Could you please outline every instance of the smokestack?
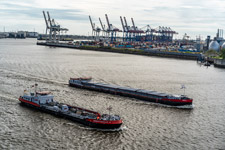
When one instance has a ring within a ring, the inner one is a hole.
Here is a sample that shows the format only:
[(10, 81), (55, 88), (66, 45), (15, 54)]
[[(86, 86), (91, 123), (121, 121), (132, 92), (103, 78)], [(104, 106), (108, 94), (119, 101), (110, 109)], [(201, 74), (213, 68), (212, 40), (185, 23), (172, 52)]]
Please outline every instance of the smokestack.
[(211, 36), (207, 36), (207, 51), (209, 47), (210, 37)]
[(218, 29), (216, 37), (219, 38), (219, 29)]
[(219, 29), (219, 39), (221, 36), (221, 29)]
[(221, 38), (223, 38), (223, 29), (221, 29)]

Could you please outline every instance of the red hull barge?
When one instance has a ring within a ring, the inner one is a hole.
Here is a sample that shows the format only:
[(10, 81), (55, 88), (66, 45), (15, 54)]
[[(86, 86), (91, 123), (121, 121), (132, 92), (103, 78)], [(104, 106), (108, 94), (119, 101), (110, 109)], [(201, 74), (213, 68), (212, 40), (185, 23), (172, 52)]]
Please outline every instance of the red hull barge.
[(86, 109), (57, 102), (53, 100), (53, 95), (50, 95), (50, 92), (37, 92), (33, 93), (29, 93), (31, 94), (24, 93), (24, 95), (19, 97), (19, 101), (23, 104), (27, 106), (41, 110), (46, 112), (52, 114), (63, 117), (82, 124), (93, 128), (106, 129), (118, 129), (122, 125), (122, 121), (120, 117), (117, 115), (111, 115), (105, 114), (101, 115), (100, 113), (90, 110)]
[(127, 87), (123, 87), (114, 85), (111, 85), (103, 83), (98, 83), (92, 82), (92, 78), (70, 78), (69, 82), (69, 86), (80, 88), (81, 88), (103, 92), (118, 95), (134, 98), (142, 100), (151, 102), (156, 103), (173, 106), (192, 106), (192, 103), (193, 99), (186, 97), (188, 96), (180, 95), (174, 95), (156, 92), (157, 91), (152, 91), (140, 89), (136, 89)]

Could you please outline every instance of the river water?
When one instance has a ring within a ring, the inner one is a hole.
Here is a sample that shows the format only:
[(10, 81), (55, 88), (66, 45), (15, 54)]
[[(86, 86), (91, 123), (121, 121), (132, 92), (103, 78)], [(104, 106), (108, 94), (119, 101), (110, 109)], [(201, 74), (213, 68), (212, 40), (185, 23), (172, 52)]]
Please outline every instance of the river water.
[[(147, 149), (191, 149), (225, 149), (225, 69), (221, 69), (213, 67), (207, 67), (198, 65), (196, 61), (132, 55), (61, 48), (54, 48), (36, 45), (36, 40), (32, 39), (0, 39), (0, 149), (96, 149), (101, 150), (110, 149), (114, 150), (127, 149), (138, 149), (142, 150)], [(113, 109), (111, 113), (120, 115), (124, 123), (121, 131), (117, 132), (108, 132), (91, 129), (66, 119), (60, 118), (19, 105), (18, 98), (28, 86), (36, 84), (49, 90), (55, 95), (55, 100), (97, 111), (101, 113), (108, 113), (107, 108), (112, 105)], [(181, 109), (162, 106), (140, 101), (135, 99), (117, 96), (80, 89), (68, 87), (67, 83), (70, 77), (79, 77), (81, 76), (90, 76), (99, 81), (117, 85), (150, 90), (174, 94), (183, 94), (184, 91), (180, 89), (181, 85), (185, 83), (186, 89), (185, 94), (194, 99), (194, 109)]]

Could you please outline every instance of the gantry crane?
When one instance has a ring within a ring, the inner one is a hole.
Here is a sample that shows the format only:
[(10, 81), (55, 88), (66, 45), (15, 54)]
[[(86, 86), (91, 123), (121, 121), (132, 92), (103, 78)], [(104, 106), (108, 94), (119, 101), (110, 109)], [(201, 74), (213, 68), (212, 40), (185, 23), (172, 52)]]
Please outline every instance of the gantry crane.
[(101, 30), (97, 25), (95, 28), (95, 23), (93, 23), (90, 15), (89, 14), (89, 19), (91, 24), (92, 30), (92, 36), (94, 36), (95, 40), (99, 40), (100, 36), (99, 38)]
[(106, 19), (108, 27), (106, 31), (110, 33), (111, 33), (111, 42), (116, 41), (117, 32), (123, 32), (116, 27), (111, 24), (110, 24), (107, 14), (105, 14)]
[(47, 34), (47, 33), (50, 28), (50, 27), (47, 20), (46, 16), (44, 11), (43, 10), (43, 14), (46, 25), (46, 36)]
[(108, 37), (109, 36), (109, 32), (107, 32), (105, 24), (103, 25), (102, 21), (101, 20), (99, 16), (99, 21), (101, 25), (102, 29), (102, 34), (103, 38)]
[(137, 28), (135, 25), (133, 18), (131, 18), (131, 19), (133, 26), (132, 27), (134, 32), (133, 33), (133, 37), (136, 37), (137, 33), (138, 33)]
[(157, 30), (155, 31), (157, 34), (157, 40), (163, 42), (171, 42), (174, 34), (178, 34), (178, 33), (174, 31), (169, 27), (160, 26), (154, 30)]
[(133, 30), (132, 30), (130, 26), (128, 26), (126, 19), (126, 17), (124, 17), (125, 26), (126, 30), (126, 41), (131, 41), (132, 39), (131, 38)]
[(133, 26), (128, 26), (127, 22), (126, 17), (123, 17), (123, 20), (121, 16), (120, 16), (121, 23), (123, 28), (123, 40), (126, 41), (134, 41), (136, 40), (136, 36), (140, 33), (145, 33), (139, 29), (135, 26), (133, 18), (131, 18), (131, 19)]
[[(66, 28), (61, 28), (60, 25), (58, 25), (56, 24), (54, 19), (51, 19), (50, 15), (48, 11), (47, 12), (48, 20), (46, 17), (45, 11), (43, 11), (43, 15), (45, 20), (46, 26), (46, 36), (48, 33), (48, 29), (49, 31), (49, 42), (55, 42), (55, 43), (59, 41), (60, 39), (60, 32), (67, 31), (69, 30)], [(57, 37), (58, 34), (58, 39)]]
[(141, 29), (140, 29), (136, 26), (135, 25), (133, 18), (131, 18), (132, 23), (133, 25), (134, 33), (133, 34), (134, 38), (138, 38), (137, 37), (142, 35), (140, 34), (146, 33)]
[(124, 24), (122, 17), (120, 15), (120, 18), (123, 30), (123, 41), (125, 41), (125, 37), (124, 39), (125, 34), (127, 34), (127, 30)]

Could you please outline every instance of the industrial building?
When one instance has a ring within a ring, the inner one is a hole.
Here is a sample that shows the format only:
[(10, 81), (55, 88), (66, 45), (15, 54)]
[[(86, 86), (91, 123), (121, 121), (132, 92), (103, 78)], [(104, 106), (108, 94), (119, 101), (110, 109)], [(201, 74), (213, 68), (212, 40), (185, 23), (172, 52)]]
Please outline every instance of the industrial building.
[(215, 36), (213, 40), (210, 40), (210, 36), (208, 36), (206, 40), (207, 44), (207, 46), (208, 50), (212, 50), (219, 51), (223, 48), (225, 48), (225, 41), (223, 37), (223, 31), (222, 29), (218, 29), (217, 31), (216, 38)]

